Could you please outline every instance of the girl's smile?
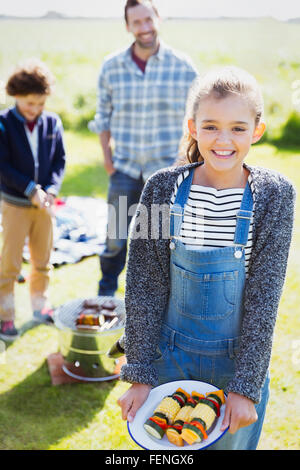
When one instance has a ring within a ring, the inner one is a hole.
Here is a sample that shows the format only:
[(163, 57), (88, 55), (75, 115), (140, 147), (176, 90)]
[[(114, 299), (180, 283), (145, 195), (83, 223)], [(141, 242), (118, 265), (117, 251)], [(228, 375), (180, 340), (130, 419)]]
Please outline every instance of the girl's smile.
[(235, 152), (235, 150), (223, 150), (215, 149), (217, 150), (212, 150), (212, 151), (217, 158), (227, 158), (233, 156)]

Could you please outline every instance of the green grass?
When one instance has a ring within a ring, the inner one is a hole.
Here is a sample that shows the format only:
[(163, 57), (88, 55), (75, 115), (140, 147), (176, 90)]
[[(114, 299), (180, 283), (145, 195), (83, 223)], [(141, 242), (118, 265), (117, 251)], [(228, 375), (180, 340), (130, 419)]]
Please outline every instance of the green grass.
[[(48, 355), (59, 350), (58, 333), (56, 328), (42, 325), (32, 328), (28, 287), (26, 283), (16, 285), (16, 304), (17, 324), (23, 335), (15, 342), (7, 347), (4, 364), (0, 365), (0, 449), (60, 449), (120, 449), (135, 450), (140, 449), (130, 438), (116, 402), (119, 396), (127, 390), (128, 384), (119, 381), (52, 386), (47, 365)], [(299, 327), (300, 235), (299, 216), (296, 222), (287, 278), (276, 327), (271, 365), (271, 396), (259, 449), (299, 449), (298, 421), (295, 411), (299, 402), (300, 376), (298, 335)], [(97, 136), (66, 132), (66, 143), (69, 157), (66, 176), (62, 191), (63, 196), (74, 194), (106, 197), (107, 179), (102, 163), (102, 159)], [(68, 265), (54, 270), (50, 291), (54, 305), (58, 306), (74, 298), (95, 296), (97, 289), (97, 284), (100, 272), (98, 258), (94, 256), (74, 265)], [(279, 170), (291, 179), (299, 190), (300, 186), (300, 151), (296, 149), (278, 150), (272, 146), (266, 144), (253, 147), (247, 159), (248, 163), (261, 165)], [(121, 275), (118, 296), (124, 296), (124, 271)], [(28, 272), (29, 266), (24, 263), (24, 273)], [(296, 208), (299, 215), (299, 200)]]
[(75, 133), (66, 131), (65, 134), (65, 145), (68, 153), (67, 162), (66, 175), (63, 184), (61, 194), (65, 196), (74, 195), (96, 197), (106, 197), (108, 180), (101, 161), (101, 154), (98, 136), (85, 132)]

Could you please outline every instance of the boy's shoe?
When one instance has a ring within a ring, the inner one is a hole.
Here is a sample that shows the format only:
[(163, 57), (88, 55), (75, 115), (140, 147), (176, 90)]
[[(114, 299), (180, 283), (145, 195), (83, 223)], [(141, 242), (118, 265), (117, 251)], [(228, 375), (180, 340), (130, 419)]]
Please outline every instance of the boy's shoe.
[(53, 316), (54, 310), (50, 308), (44, 308), (40, 310), (36, 310), (33, 312), (33, 316), (34, 320), (40, 323), (52, 324), (54, 323)]
[(0, 338), (1, 338), (7, 341), (13, 341), (19, 337), (19, 333), (17, 329), (16, 329), (13, 321), (0, 321)]

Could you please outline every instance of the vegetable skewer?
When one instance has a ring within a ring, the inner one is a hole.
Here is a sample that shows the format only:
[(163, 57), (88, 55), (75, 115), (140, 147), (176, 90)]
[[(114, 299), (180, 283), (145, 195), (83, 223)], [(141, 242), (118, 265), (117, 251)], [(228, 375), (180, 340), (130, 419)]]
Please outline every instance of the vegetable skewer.
[(167, 396), (163, 398), (163, 399), (154, 411), (153, 416), (148, 419), (147, 420), (144, 425), (145, 430), (152, 436), (160, 439), (163, 437), (168, 426), (169, 425), (173, 424), (175, 417), (181, 408), (183, 406), (184, 406), (189, 396), (185, 391), (179, 388), (171, 396)]

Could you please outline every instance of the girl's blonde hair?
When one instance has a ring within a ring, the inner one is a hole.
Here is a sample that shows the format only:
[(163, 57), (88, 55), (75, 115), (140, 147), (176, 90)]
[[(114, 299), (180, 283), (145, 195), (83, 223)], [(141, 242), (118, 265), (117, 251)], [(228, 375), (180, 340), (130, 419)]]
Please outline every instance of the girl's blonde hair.
[(183, 136), (180, 146), (180, 155), (179, 164), (198, 162), (204, 160), (199, 150), (197, 142), (191, 135), (188, 128), (188, 121), (191, 119), (195, 120), (200, 102), (207, 97), (213, 97), (216, 99), (221, 99), (226, 97), (231, 94), (235, 94), (243, 97), (248, 100), (250, 106), (253, 110), (255, 118), (255, 126), (259, 124), (263, 116), (263, 109), (264, 107), (262, 94), (259, 86), (255, 78), (250, 74), (244, 70), (233, 66), (229, 66), (221, 69), (211, 71), (202, 77), (197, 77), (192, 84), (188, 97), (186, 107)]

